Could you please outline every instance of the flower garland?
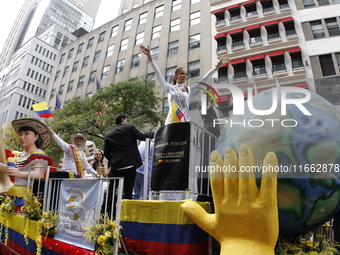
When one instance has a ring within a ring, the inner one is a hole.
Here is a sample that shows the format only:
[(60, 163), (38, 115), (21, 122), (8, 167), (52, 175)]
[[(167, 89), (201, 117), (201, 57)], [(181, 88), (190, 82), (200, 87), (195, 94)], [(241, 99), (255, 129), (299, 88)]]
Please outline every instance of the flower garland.
[[(10, 214), (14, 212), (15, 210), (15, 204), (13, 200), (8, 196), (2, 196), (1, 200), (2, 202), (0, 206), (0, 208), (1, 214), (5, 213)], [(2, 214), (1, 216), (1, 221), (5, 227), (5, 243), (7, 246), (9, 235), (8, 227), (9, 225), (9, 219), (8, 216), (6, 222), (3, 222), (4, 220), (2, 216)], [(2, 226), (1, 228), (0, 237), (2, 234)]]
[(111, 221), (108, 215), (100, 214), (97, 220), (98, 223), (94, 226), (89, 226), (82, 228), (85, 230), (84, 237), (91, 242), (96, 243), (96, 253), (99, 253), (105, 255), (109, 254), (113, 252), (114, 245), (116, 242), (120, 243), (120, 229), (123, 227), (116, 225), (115, 221)]

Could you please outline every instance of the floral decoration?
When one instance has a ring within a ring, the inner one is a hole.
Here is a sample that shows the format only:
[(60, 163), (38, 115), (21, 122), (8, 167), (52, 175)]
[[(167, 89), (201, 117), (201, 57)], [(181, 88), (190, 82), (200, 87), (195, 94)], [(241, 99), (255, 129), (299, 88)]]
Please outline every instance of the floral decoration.
[(120, 243), (120, 232), (121, 226), (117, 225), (115, 221), (110, 220), (109, 216), (106, 213), (105, 215), (101, 214), (98, 218), (97, 222), (99, 222), (94, 226), (88, 226), (84, 227), (85, 232), (84, 237), (90, 241), (96, 244), (96, 252), (104, 255), (108, 254), (113, 253), (114, 243)]
[(57, 223), (58, 217), (57, 212), (53, 211), (45, 212), (43, 212), (41, 219), (42, 226), (41, 233), (47, 237), (48, 235), (52, 235), (54, 236), (57, 232), (58, 231), (57, 227)]
[(295, 242), (280, 242), (275, 251), (275, 255), (336, 255), (340, 254), (337, 248), (340, 248), (340, 244), (336, 242), (331, 240), (324, 234), (315, 234), (314, 239), (311, 232), (295, 240)]
[(21, 209), (22, 213), (26, 216), (25, 217), (31, 220), (35, 220), (36, 221), (40, 219), (42, 214), (42, 205), (38, 198), (31, 193), (33, 192), (28, 192), (26, 193), (25, 202)]

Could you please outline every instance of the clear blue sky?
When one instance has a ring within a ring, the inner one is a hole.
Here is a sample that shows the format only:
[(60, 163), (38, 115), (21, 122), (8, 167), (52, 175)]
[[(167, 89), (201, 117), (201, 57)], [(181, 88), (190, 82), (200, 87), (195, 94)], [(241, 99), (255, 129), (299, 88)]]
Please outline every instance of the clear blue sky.
[[(1, 32), (0, 41), (0, 53), (4, 45), (12, 27), (17, 16), (25, 0), (12, 0), (10, 1), (6, 1), (3, 4), (4, 8), (0, 8), (0, 34)], [(100, 6), (95, 24), (95, 28), (103, 24), (104, 24), (113, 19), (117, 16), (118, 8), (120, 0), (102, 0)]]

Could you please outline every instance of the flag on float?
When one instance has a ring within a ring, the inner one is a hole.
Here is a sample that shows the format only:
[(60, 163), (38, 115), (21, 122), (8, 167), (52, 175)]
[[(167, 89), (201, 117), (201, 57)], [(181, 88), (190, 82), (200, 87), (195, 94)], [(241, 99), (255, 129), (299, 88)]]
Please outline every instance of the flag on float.
[(49, 118), (53, 116), (53, 115), (47, 105), (45, 101), (38, 103), (32, 105), (32, 107), (37, 114), (42, 118)]
[(96, 75), (95, 78), (96, 82), (96, 86), (97, 90), (103, 90), (103, 86), (102, 85), (98, 79)]
[(58, 110), (62, 108), (63, 108), (63, 102), (59, 96), (60, 95), (56, 94), (56, 109), (58, 109)]

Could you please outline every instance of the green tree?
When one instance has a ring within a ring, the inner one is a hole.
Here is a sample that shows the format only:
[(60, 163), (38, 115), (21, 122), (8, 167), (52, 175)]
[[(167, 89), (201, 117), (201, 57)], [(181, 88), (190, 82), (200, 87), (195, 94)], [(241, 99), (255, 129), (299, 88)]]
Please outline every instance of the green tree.
[(12, 151), (21, 151), (22, 149), (21, 144), (20, 146), (19, 138), (13, 127), (11, 123), (8, 123), (3, 132), (4, 142), (6, 148)]
[[(157, 123), (164, 121), (164, 114), (159, 112), (160, 105), (162, 101), (156, 94), (155, 85), (151, 82), (142, 78), (127, 80), (117, 84), (112, 84), (100, 91), (98, 90), (92, 97), (80, 98), (75, 97), (67, 102), (63, 109), (53, 111), (54, 117), (46, 121), (47, 125), (50, 125), (53, 129), (64, 141), (69, 142), (70, 134), (80, 133), (84, 134), (88, 140), (94, 141), (97, 147), (102, 149), (104, 142), (104, 135), (115, 126), (114, 121), (115, 115), (122, 113), (127, 114), (131, 119), (130, 124), (134, 125), (143, 132), (149, 132), (157, 126)], [(49, 155), (53, 155), (55, 161), (59, 160), (64, 154), (53, 140), (52, 144), (44, 151)]]

